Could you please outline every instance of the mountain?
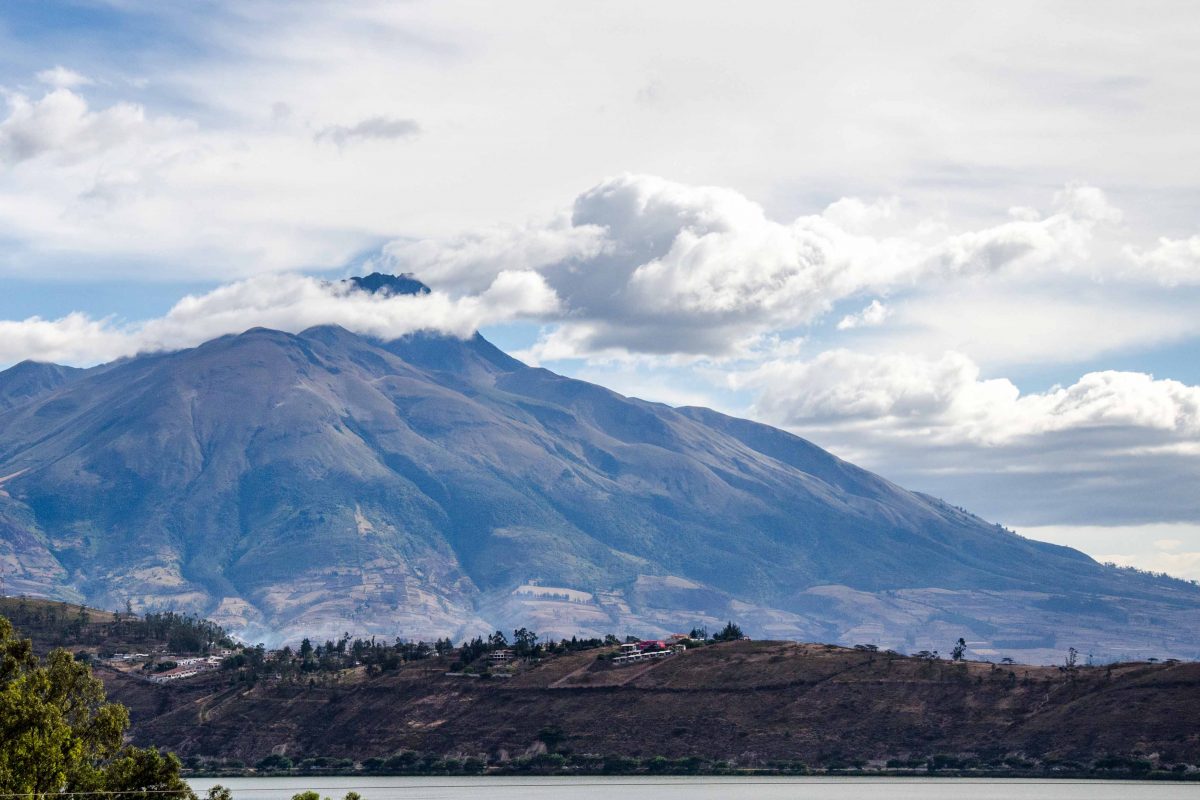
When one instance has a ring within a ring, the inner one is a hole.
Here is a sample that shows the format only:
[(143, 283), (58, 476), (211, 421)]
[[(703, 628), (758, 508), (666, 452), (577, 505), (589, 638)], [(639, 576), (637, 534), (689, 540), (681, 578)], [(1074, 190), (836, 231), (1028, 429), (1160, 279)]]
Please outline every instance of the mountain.
[[(783, 431), (698, 408), (670, 408), (524, 365), (482, 339), (415, 334), (386, 343), (324, 325), (295, 334), (257, 328), (179, 352), (148, 354), (34, 383), (0, 413), (0, 554), (7, 590), (111, 607), (194, 609), (257, 641), (354, 632), (428, 639), (524, 624), (541, 632), (658, 634), (736, 618), (755, 635), (944, 650), (961, 635), (976, 654), (1054, 660), (1070, 645), (1101, 657), (1200, 656), (1200, 587), (1101, 565), (1075, 550), (1025, 539), (931, 497), (909, 492)], [(411, 277), (370, 276), (353, 284), (352, 291), (421, 292)], [(0, 394), (18, 384), (20, 365), (0, 375)]]
[(0, 412), (28, 402), (54, 390), (67, 383), (84, 371), (55, 364), (30, 361), (23, 361), (0, 373)]

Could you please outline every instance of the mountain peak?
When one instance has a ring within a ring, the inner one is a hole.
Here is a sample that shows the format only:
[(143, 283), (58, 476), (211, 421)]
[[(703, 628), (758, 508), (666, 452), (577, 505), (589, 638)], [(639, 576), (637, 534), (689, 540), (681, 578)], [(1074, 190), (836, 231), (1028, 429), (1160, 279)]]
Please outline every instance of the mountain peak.
[(406, 273), (395, 275), (376, 272), (363, 277), (352, 277), (347, 280), (356, 289), (373, 294), (379, 294), (384, 296), (407, 295), (422, 295), (430, 293), (430, 288), (410, 274)]
[(84, 371), (79, 369), (46, 362), (24, 360), (0, 372), (0, 411), (32, 400), (53, 391)]

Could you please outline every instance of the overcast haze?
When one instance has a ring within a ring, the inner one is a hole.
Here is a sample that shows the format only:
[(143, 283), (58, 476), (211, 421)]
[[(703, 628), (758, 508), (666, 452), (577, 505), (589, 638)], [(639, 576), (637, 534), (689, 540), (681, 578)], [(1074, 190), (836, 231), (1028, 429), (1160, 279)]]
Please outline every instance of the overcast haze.
[[(521, 359), (655, 401), (715, 407), (790, 429), (909, 488), (931, 492), (1028, 535), (1073, 545), (1100, 558), (1200, 579), (1200, 152), (1200, 13), (1194, 3), (763, 3), (230, 3), (112, 2), (8, 2), (0, 15), (0, 367), (28, 358), (86, 366), (144, 350), (179, 348), (260, 324), (292, 331), (328, 322), (386, 338), (424, 327), (465, 335), (477, 329)], [(322, 281), (372, 270), (415, 273), (434, 293), (386, 300), (342, 293)]]

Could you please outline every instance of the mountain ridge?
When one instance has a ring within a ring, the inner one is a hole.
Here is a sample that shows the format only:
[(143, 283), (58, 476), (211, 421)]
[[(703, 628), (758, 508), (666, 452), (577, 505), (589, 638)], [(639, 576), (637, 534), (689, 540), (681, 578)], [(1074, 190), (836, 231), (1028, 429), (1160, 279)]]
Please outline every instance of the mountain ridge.
[[(651, 403), (520, 363), (477, 334), (464, 339), (423, 332), (384, 342), (326, 324), (292, 334), (258, 327), (181, 351), (143, 355), (40, 382), (14, 406), (0, 409), (0, 556), (8, 566), (7, 583), (26, 592), (103, 606), (197, 610), (254, 638), (276, 641), (301, 632), (357, 632), (432, 638), (531, 622), (556, 635), (637, 628), (650, 635), (736, 617), (758, 636), (865, 641), (911, 649), (952, 641), (964, 631), (982, 654), (1007, 640), (1022, 657), (1046, 660), (1069, 644), (1114, 655), (1200, 655), (1200, 642), (1187, 629), (1200, 607), (1197, 587), (1101, 566), (1075, 550), (1028, 540), (930, 497), (907, 491), (792, 434), (706, 409)], [(1062, 615), (1037, 603), (1090, 605), (1109, 615)], [(13, 381), (0, 372), (0, 398)]]

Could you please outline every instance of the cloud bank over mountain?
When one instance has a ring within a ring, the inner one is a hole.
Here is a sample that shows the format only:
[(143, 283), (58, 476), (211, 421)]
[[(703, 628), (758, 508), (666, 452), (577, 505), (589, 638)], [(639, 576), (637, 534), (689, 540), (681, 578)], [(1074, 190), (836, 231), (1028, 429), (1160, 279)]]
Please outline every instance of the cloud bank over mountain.
[(502, 271), (478, 294), (453, 297), (439, 291), (421, 295), (381, 295), (360, 291), (346, 284), (291, 274), (260, 276), (222, 286), (206, 294), (184, 297), (163, 317), (125, 324), (109, 319), (95, 320), (77, 312), (55, 320), (33, 318), (21, 321), (0, 321), (0, 361), (11, 362), (27, 359), (68, 363), (93, 364), (139, 353), (192, 347), (217, 337), (261, 326), (294, 333), (316, 325), (335, 324), (356, 332), (388, 340), (419, 330), (434, 330), (466, 338), (481, 327), (516, 318), (537, 317), (555, 312), (558, 302), (541, 277), (532, 271)]

